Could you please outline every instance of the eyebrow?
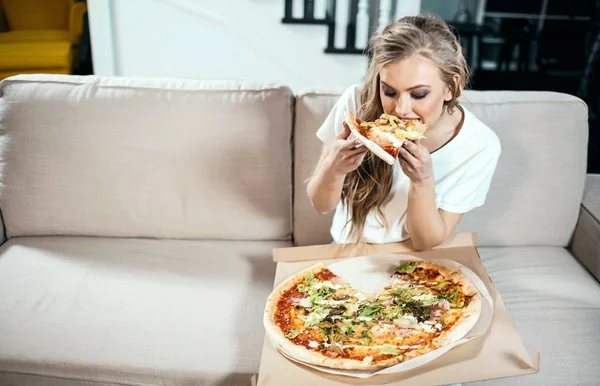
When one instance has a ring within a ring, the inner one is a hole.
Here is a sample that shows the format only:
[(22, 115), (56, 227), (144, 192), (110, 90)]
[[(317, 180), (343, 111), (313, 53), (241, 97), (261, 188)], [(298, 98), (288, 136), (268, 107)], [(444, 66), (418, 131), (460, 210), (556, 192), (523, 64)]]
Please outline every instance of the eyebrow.
[[(419, 88), (423, 87), (427, 88), (431, 88), (431, 86), (423, 84), (419, 84), (411, 87), (406, 90), (409, 91)], [(382, 84), (394, 90), (396, 89), (385, 82), (384, 81), (380, 81)]]

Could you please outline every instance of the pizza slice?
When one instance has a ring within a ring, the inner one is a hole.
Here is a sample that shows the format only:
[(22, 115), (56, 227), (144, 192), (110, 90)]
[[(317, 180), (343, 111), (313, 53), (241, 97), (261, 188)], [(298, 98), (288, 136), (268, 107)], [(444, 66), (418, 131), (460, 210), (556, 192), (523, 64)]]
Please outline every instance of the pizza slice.
[(392, 166), (397, 158), (404, 141), (410, 140), (417, 140), (425, 138), (424, 133), (427, 129), (426, 125), (417, 120), (403, 120), (393, 115), (383, 114), (373, 122), (363, 121), (355, 117), (352, 112), (345, 111), (345, 122), (349, 127), (352, 133), (364, 143), (366, 147), (379, 157)]

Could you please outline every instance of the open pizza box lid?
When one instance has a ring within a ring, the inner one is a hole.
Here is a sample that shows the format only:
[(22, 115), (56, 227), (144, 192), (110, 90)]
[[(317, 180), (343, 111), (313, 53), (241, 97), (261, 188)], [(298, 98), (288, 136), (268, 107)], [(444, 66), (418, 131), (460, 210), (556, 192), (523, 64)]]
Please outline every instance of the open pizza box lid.
[(486, 333), (479, 337), (456, 347), (434, 360), (416, 368), (398, 373), (374, 375), (364, 379), (326, 373), (290, 360), (276, 350), (268, 338), (265, 338), (257, 384), (261, 386), (274, 385), (306, 386), (335, 385), (441, 385), (523, 375), (535, 373), (539, 370), (539, 351), (534, 351), (532, 362), (514, 326), (499, 294), (484, 268), (476, 248), (476, 238), (474, 233), (460, 233), (452, 236), (443, 244), (430, 251), (416, 252), (411, 248), (410, 241), (398, 243), (382, 244), (372, 244), (360, 246), (353, 244), (338, 245), (333, 244), (303, 247), (282, 248), (273, 250), (274, 260), (278, 262), (274, 287), (293, 274), (318, 262), (329, 264), (353, 257), (386, 254), (406, 254), (426, 259), (446, 259), (454, 261), (465, 266), (477, 274), (487, 289), (493, 301), (494, 310), (491, 323)]

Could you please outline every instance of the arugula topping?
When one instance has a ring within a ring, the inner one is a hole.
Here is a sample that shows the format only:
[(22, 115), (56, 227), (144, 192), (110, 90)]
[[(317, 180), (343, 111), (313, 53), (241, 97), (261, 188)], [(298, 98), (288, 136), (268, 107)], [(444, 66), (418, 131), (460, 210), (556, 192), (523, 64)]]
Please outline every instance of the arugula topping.
[(427, 306), (419, 302), (413, 300), (406, 303), (401, 306), (403, 310), (407, 312), (411, 312), (414, 317), (419, 321), (417, 322), (423, 322), (430, 319), (432, 308), (432, 306)]
[(448, 292), (444, 292), (439, 295), (438, 298), (446, 300), (451, 303), (456, 303), (458, 299), (459, 295), (459, 291), (455, 289), (453, 293)]
[[(401, 304), (406, 302), (413, 301), (412, 296), (423, 294), (421, 290), (415, 289), (397, 288), (399, 289), (395, 289), (392, 293), (394, 297), (394, 302), (395, 300), (396, 304)], [(427, 291), (424, 292), (427, 293)]]
[(293, 339), (297, 337), (299, 335), (300, 331), (295, 330), (297, 329), (291, 328), (293, 329), (290, 329), (289, 333), (285, 335), (288, 339)]
[(304, 298), (300, 300), (298, 304), (303, 307), (307, 308), (311, 308), (313, 305), (313, 304), (310, 298)]
[(401, 354), (401, 353), (396, 347), (386, 344), (381, 348), (379, 352), (380, 354), (396, 356)]
[(407, 262), (409, 263), (404, 263), (398, 266), (395, 271), (395, 274), (412, 273), (413, 273), (416, 267), (417, 263), (415, 262)]
[(340, 327), (340, 331), (344, 334), (349, 335), (353, 335), (355, 332), (352, 326), (348, 325), (343, 325)]
[(445, 281), (444, 281), (436, 285), (431, 287), (433, 289), (442, 289), (447, 285), (452, 283)]
[(383, 306), (379, 303), (377, 302), (373, 302), (375, 303), (368, 304), (363, 306), (358, 312), (358, 316), (365, 317), (374, 317), (380, 312), (383, 310)]
[(329, 313), (328, 309), (319, 308), (315, 308), (315, 310), (309, 314), (304, 323), (305, 328), (306, 327), (310, 327), (318, 325)]
[(322, 286), (322, 287), (318, 289), (315, 292), (314, 290), (309, 292), (309, 297), (311, 301), (313, 304), (317, 304), (334, 293), (334, 290), (327, 286)]
[(329, 315), (325, 318), (328, 320), (334, 320), (330, 317), (335, 316), (340, 316), (344, 315), (346, 311), (346, 307), (342, 305), (338, 305), (340, 306), (333, 306), (329, 311)]
[(320, 281), (316, 278), (315, 277), (313, 273), (310, 274), (305, 276), (304, 278), (307, 283), (309, 286), (312, 285), (319, 283)]
[(309, 287), (303, 284), (298, 284), (296, 287), (299, 292), (304, 293), (309, 291)]
[(365, 331), (362, 331), (361, 335), (363, 338), (358, 341), (363, 345), (369, 345), (372, 340), (368, 333), (369, 331), (367, 330), (363, 330)]
[(397, 318), (401, 316), (402, 315), (402, 311), (401, 307), (397, 306), (390, 306), (383, 310), (383, 315), (385, 319), (389, 321)]

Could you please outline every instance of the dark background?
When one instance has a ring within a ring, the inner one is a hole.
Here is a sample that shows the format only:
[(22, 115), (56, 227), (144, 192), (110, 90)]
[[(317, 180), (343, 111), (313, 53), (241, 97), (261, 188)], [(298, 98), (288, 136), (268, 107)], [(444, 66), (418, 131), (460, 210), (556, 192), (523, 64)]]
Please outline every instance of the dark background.
[[(600, 45), (599, 26), (600, 0), (487, 0), (484, 15), (483, 25), (475, 25), (469, 22), (469, 14), (460, 21), (446, 20), (455, 27), (467, 52), (473, 72), (471, 88), (478, 90), (538, 90), (563, 92), (580, 97), (589, 105), (589, 130), (588, 173), (600, 173), (599, 97), (600, 83)], [(464, 6), (472, 5), (466, 0), (459, 3)]]

